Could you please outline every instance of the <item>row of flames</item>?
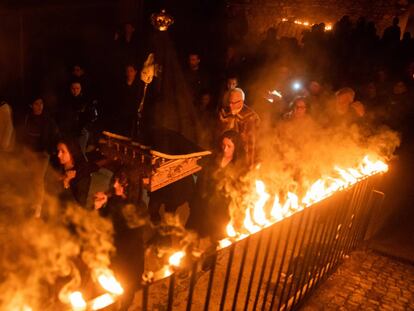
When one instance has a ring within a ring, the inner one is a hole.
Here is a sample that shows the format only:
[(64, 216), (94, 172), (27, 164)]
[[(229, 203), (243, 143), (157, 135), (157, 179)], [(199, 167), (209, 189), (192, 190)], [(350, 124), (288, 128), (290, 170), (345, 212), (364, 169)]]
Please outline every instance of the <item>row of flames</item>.
[[(282, 200), (277, 194), (273, 196), (267, 192), (265, 183), (261, 180), (256, 180), (254, 192), (256, 198), (252, 204), (248, 204), (244, 212), (245, 216), (242, 225), (236, 226), (232, 219), (226, 227), (227, 233), (227, 237), (219, 241), (219, 249), (225, 248), (229, 246), (233, 243), (240, 240), (290, 216), (330, 196), (335, 192), (349, 187), (355, 184), (359, 181), (372, 175), (388, 171), (388, 165), (379, 160), (372, 160), (366, 155), (356, 168), (349, 168), (333, 167), (338, 177), (324, 176), (313, 183), (305, 194), (301, 197), (292, 192), (288, 192)], [(95, 310), (100, 310), (112, 304), (116, 301), (117, 297), (123, 294), (123, 288), (109, 269), (103, 269), (94, 272), (100, 285), (108, 292), (88, 302), (84, 298), (81, 292), (77, 291), (73, 292), (69, 295), (68, 299), (74, 311)], [(187, 254), (184, 250), (179, 250), (170, 255), (168, 262), (161, 270), (154, 273), (151, 279), (155, 280), (164, 278), (170, 276), (182, 263)], [(265, 207), (273, 197), (270, 213), (264, 209)]]
[[(265, 211), (265, 206), (272, 197), (266, 190), (266, 184), (261, 180), (255, 180), (255, 186), (256, 200), (246, 208), (244, 220), (241, 226), (236, 227), (232, 219), (226, 227), (227, 237), (219, 241), (219, 250), (229, 246), (233, 243), (242, 239), (282, 220), (330, 196), (335, 192), (345, 189), (370, 176), (388, 171), (388, 165), (380, 160), (371, 160), (369, 156), (365, 156), (356, 168), (346, 168), (334, 167), (337, 177), (323, 176), (312, 184), (304, 196), (300, 197), (296, 194), (292, 192), (288, 192), (285, 198), (281, 199), (277, 194), (273, 196), (273, 202), (272, 207), (269, 213)], [(179, 251), (172, 254), (169, 258), (169, 263), (160, 272), (159, 277), (168, 277), (181, 263), (186, 254), (184, 251)]]
[[(291, 21), (287, 18), (282, 18), (282, 22), (293, 22), (294, 24), (301, 25), (307, 27), (314, 25), (316, 23), (311, 23), (307, 21), (295, 20)], [(325, 23), (325, 31), (331, 31), (332, 29), (332, 25), (331, 23), (327, 23), (326, 25)]]

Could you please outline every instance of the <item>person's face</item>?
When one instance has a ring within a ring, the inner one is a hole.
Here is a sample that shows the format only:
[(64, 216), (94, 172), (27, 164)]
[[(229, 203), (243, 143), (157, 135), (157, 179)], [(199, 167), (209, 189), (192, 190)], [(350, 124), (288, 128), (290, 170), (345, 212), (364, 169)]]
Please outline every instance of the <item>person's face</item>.
[(127, 79), (131, 81), (135, 79), (137, 72), (137, 70), (132, 66), (127, 66), (126, 69), (126, 75)]
[(240, 92), (236, 92), (234, 91), (230, 93), (229, 98), (229, 107), (232, 114), (236, 114), (242, 109), (244, 101), (243, 100), (242, 95)]
[(72, 74), (75, 76), (79, 78), (80, 77), (84, 75), (84, 70), (78, 65), (76, 65), (73, 67)]
[(318, 82), (314, 81), (312, 81), (309, 86), (309, 90), (312, 95), (318, 95), (321, 91), (321, 86)]
[(227, 89), (229, 90), (233, 89), (237, 87), (238, 83), (237, 79), (231, 78), (227, 80)]
[(43, 111), (44, 105), (42, 99), (38, 99), (34, 101), (32, 105), (32, 111), (34, 115), (41, 115)]
[(293, 113), (294, 111), (294, 118), (301, 118), (305, 116), (307, 111), (307, 107), (305, 102), (301, 100), (300, 100), (296, 102), (295, 107)]
[(203, 94), (201, 97), (201, 98), (200, 102), (202, 107), (207, 108), (205, 107), (209, 106), (211, 98), (210, 94)]
[(71, 89), (71, 94), (75, 97), (79, 96), (80, 95), (82, 90), (81, 85), (80, 83), (72, 83), (71, 86), (70, 91)]
[(124, 188), (119, 181), (119, 180), (117, 177), (114, 182), (114, 186), (113, 184), (115, 194), (116, 196), (120, 196), (124, 195)]
[(73, 160), (71, 155), (67, 147), (64, 143), (59, 143), (57, 146), (57, 151), (58, 151), (57, 155), (60, 163), (61, 165), (65, 166), (73, 164)]
[(348, 112), (350, 105), (353, 101), (353, 96), (350, 94), (341, 94), (343, 95), (338, 95), (336, 98), (336, 109), (339, 114), (344, 114)]
[(191, 69), (193, 70), (197, 70), (199, 66), (200, 60), (199, 56), (196, 54), (190, 54), (188, 58), (188, 62)]
[(225, 137), (222, 142), (222, 148), (223, 156), (226, 158), (233, 158), (235, 148), (234, 144), (230, 138)]

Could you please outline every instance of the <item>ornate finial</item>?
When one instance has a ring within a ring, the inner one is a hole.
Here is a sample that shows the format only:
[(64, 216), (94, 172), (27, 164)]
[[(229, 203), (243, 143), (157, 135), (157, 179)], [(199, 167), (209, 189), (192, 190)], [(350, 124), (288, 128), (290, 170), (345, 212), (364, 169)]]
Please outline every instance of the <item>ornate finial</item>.
[(161, 31), (166, 31), (170, 25), (171, 26), (174, 22), (174, 20), (172, 16), (168, 15), (164, 9), (159, 13), (153, 13), (151, 16), (151, 22), (153, 26), (157, 29)]

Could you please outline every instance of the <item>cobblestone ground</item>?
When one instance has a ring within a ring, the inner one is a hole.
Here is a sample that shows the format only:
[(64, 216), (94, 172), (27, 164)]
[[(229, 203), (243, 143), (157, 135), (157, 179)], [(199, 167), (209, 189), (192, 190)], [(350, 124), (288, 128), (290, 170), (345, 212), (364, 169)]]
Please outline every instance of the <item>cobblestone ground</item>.
[(414, 310), (414, 266), (380, 255), (369, 250), (359, 250), (352, 253), (330, 278), (321, 285), (305, 303), (301, 309), (303, 311), (326, 310)]

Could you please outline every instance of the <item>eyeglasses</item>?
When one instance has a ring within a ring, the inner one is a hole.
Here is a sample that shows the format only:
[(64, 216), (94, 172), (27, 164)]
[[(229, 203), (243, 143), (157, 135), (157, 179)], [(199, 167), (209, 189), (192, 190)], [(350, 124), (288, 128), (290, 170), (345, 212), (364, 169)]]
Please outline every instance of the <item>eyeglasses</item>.
[(243, 101), (241, 100), (237, 100), (239, 101), (232, 101), (234, 102), (230, 101), (229, 100), (229, 105), (234, 105), (239, 103)]

